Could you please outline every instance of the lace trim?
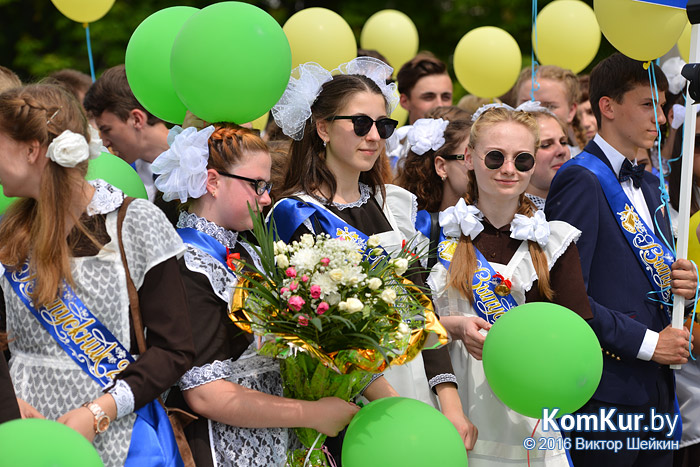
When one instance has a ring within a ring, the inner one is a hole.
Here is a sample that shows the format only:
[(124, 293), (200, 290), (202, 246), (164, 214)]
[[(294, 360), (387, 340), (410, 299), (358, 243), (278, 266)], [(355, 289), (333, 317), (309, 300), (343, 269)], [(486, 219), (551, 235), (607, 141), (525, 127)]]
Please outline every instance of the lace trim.
[(179, 387), (183, 391), (214, 381), (227, 378), (233, 375), (233, 372), (229, 363), (229, 361), (223, 361), (215, 360), (214, 362), (206, 364), (202, 366), (196, 366), (187, 371), (180, 379), (178, 383)]
[[(571, 229), (564, 238), (560, 246), (552, 253), (550, 258), (548, 258), (548, 268), (550, 271), (556, 262), (564, 253), (572, 242), (576, 242), (580, 237), (581, 231), (571, 226)], [(523, 290), (525, 294), (531, 289), (534, 282), (537, 278), (537, 274), (530, 260), (527, 268), (532, 270), (528, 285), (524, 286)], [(551, 221), (551, 223), (557, 222), (559, 221)]]
[(95, 191), (91, 200), (86, 209), (88, 215), (92, 216), (100, 214), (107, 214), (119, 208), (123, 202), (125, 196), (123, 192), (117, 188), (100, 179), (98, 179), (87, 182), (95, 188)]
[(351, 203), (344, 204), (335, 202), (329, 203), (327, 199), (317, 195), (311, 195), (316, 199), (327, 205), (330, 204), (340, 210), (359, 207), (367, 203), (371, 196), (371, 191), (368, 185), (363, 183), (359, 183), (360, 198), (356, 201)]
[(529, 198), (533, 203), (538, 210), (544, 211), (546, 199), (529, 193), (525, 193), (525, 196)]
[[(190, 271), (202, 274), (207, 277), (214, 293), (222, 300), (227, 304), (231, 297), (231, 293), (237, 282), (236, 276), (229, 269), (225, 267), (217, 260), (193, 245), (187, 244), (187, 249), (184, 256), (185, 264)], [(256, 267), (259, 267), (256, 261)]]
[(119, 419), (133, 412), (135, 403), (133, 393), (129, 385), (122, 379), (116, 381), (115, 386), (108, 391), (113, 397), (115, 401), (117, 409), (117, 414), (116, 419)]
[(435, 376), (429, 380), (428, 384), (432, 391), (434, 387), (440, 384), (445, 383), (453, 383), (457, 386), (457, 380), (455, 375), (450, 373), (444, 373)]
[(210, 221), (193, 213), (183, 211), (180, 214), (177, 224), (177, 228), (192, 228), (208, 235), (220, 242), (223, 245), (231, 249), (235, 247), (238, 237), (238, 232), (236, 232), (225, 229)]
[(376, 380), (380, 377), (383, 376), (383, 373), (374, 373), (376, 374), (372, 374), (371, 378), (367, 384), (360, 390), (359, 395), (364, 395), (365, 390)]

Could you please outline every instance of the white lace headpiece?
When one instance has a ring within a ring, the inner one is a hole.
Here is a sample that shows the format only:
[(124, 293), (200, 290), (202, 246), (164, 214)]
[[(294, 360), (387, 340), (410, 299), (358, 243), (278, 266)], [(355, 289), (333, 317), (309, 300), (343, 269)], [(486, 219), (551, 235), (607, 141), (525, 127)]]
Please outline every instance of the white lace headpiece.
[(65, 130), (50, 143), (46, 153), (46, 157), (58, 164), (64, 167), (74, 167), (85, 160), (97, 158), (101, 153), (102, 147), (102, 141), (97, 130), (90, 125), (88, 125), (90, 137), (89, 143), (82, 134), (76, 133), (69, 130)]
[(661, 69), (667, 78), (669, 86), (669, 92), (673, 94), (679, 94), (682, 92), (688, 81), (681, 73), (682, 69), (686, 64), (680, 57), (672, 57), (664, 62), (661, 66)]
[(272, 109), (273, 118), (284, 134), (298, 141), (302, 138), (306, 122), (311, 116), (311, 107), (320, 93), (323, 85), (332, 79), (334, 74), (352, 74), (363, 75), (375, 82), (382, 92), (389, 106), (389, 113), (393, 112), (397, 105), (399, 99), (395, 83), (387, 84), (386, 81), (391, 78), (393, 68), (380, 60), (370, 57), (358, 57), (329, 72), (317, 63), (311, 62), (300, 65), (292, 71), (292, 76), (283, 95), (278, 102)]
[(528, 100), (514, 108), (508, 104), (500, 103), (485, 104), (477, 109), (472, 116), (472, 122), (474, 122), (485, 112), (493, 108), (504, 108), (513, 111), (529, 112), (530, 113), (539, 112), (554, 116), (552, 111), (541, 105), (539, 101)]
[(190, 127), (183, 130), (175, 137), (169, 149), (158, 156), (151, 165), (152, 172), (159, 175), (154, 184), (163, 194), (163, 200), (168, 201), (179, 199), (183, 204), (188, 198), (197, 199), (206, 193), (207, 165), (209, 156), (208, 139), (216, 129), (211, 125), (199, 131), (194, 127)]

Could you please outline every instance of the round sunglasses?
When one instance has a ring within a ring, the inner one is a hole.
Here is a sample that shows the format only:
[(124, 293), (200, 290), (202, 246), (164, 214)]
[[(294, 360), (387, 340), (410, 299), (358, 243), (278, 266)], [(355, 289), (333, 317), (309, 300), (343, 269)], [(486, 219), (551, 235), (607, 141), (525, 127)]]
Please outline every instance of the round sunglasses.
[(272, 188), (272, 183), (264, 180), (253, 179), (217, 170), (218, 173), (223, 176), (241, 180), (247, 182), (252, 185), (255, 191), (258, 196), (262, 196), (266, 192), (270, 192)]
[(352, 116), (335, 116), (328, 119), (328, 121), (347, 119), (351, 120), (353, 124), (353, 129), (356, 135), (361, 137), (366, 135), (370, 132), (372, 125), (376, 125), (377, 131), (381, 139), (388, 139), (394, 132), (399, 122), (387, 117), (383, 117), (376, 120), (371, 119), (369, 116), (363, 115), (356, 115)]
[[(524, 152), (515, 156), (513, 160), (515, 168), (520, 172), (526, 172), (532, 169), (535, 163), (535, 158), (531, 153)], [(501, 168), (505, 162), (506, 158), (502, 152), (497, 150), (491, 150), (483, 158), (485, 165), (488, 169), (495, 170)]]

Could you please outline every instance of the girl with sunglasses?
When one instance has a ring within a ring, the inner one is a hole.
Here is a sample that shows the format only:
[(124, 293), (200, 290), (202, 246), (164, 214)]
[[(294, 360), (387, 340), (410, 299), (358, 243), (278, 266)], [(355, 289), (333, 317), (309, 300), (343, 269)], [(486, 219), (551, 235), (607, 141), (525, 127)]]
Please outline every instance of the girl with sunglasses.
[[(459, 392), (466, 415), (479, 428), (479, 439), (469, 457), (470, 467), (497, 466), (525, 463), (527, 452), (523, 447), (523, 439), (531, 437), (537, 420), (520, 415), (509, 409), (494, 395), (485, 378), (481, 357), (485, 336), (478, 329), (489, 329), (492, 322), (510, 307), (532, 301), (550, 301), (564, 306), (589, 319), (591, 315), (575, 242), (581, 232), (564, 222), (548, 222), (524, 194), (535, 168), (535, 156), (539, 143), (538, 123), (529, 113), (496, 106), (479, 114), (471, 129), (465, 160), (470, 181), (469, 190), (457, 204), (440, 213), (443, 238), (439, 250), (439, 260), (428, 279), (441, 321), (453, 338), (449, 348), (459, 385)], [(478, 261), (482, 269), (491, 269), (488, 291), (499, 300), (500, 309), (488, 314), (479, 311), (487, 309), (481, 297), (484, 292), (480, 278), (474, 277)], [(545, 451), (531, 450), (530, 465), (568, 466), (564, 451)], [(538, 433), (543, 436), (558, 436), (552, 433)]]
[[(305, 64), (296, 69), (285, 93), (273, 110), (275, 120), (285, 133), (293, 138), (289, 162), (280, 197), (289, 198), (296, 203), (284, 202), (282, 206), (295, 204), (298, 209), (312, 207), (318, 212), (305, 219), (293, 218), (294, 208), (282, 213), (280, 201), (272, 211), (279, 231), (291, 232), (284, 241), (298, 238), (304, 233), (324, 233), (324, 228), (318, 218), (326, 218), (339, 225), (343, 225), (366, 236), (379, 235), (381, 247), (391, 255), (400, 252), (404, 242), (416, 241), (417, 233), (414, 224), (417, 211), (415, 195), (394, 185), (383, 185), (380, 173), (380, 154), (384, 153), (386, 139), (392, 135), (397, 123), (388, 117), (399, 101), (393, 85), (386, 85), (393, 69), (383, 62), (369, 57), (361, 57), (342, 65), (332, 74), (315, 64)], [(470, 449), (476, 437), (476, 430), (464, 417), (456, 390), (447, 352), (443, 349), (424, 352), (407, 364), (391, 368), (367, 387), (364, 394), (370, 400), (382, 397), (400, 395), (434, 403), (431, 388), (444, 396), (446, 411)]]
[(227, 124), (217, 124), (198, 131), (193, 127), (185, 129), (175, 138), (171, 147), (153, 162), (153, 172), (159, 174), (155, 185), (163, 192), (165, 201), (179, 199), (188, 209), (179, 213), (178, 232), (188, 247), (180, 266), (186, 288), (195, 347), (194, 365), (180, 378), (178, 390), (172, 390), (167, 403), (196, 414), (199, 418), (186, 426), (186, 435), (197, 466), (284, 466), (291, 433), (287, 428), (299, 426), (313, 428), (329, 435), (335, 435), (347, 424), (358, 408), (335, 397), (313, 402), (283, 398), (278, 364), (275, 360), (257, 355), (247, 335), (239, 330), (228, 317), (228, 305), (243, 263), (261, 265), (255, 251), (242, 239), (253, 224), (248, 208), (257, 209), (269, 205), (271, 159), (266, 143), (251, 130)]

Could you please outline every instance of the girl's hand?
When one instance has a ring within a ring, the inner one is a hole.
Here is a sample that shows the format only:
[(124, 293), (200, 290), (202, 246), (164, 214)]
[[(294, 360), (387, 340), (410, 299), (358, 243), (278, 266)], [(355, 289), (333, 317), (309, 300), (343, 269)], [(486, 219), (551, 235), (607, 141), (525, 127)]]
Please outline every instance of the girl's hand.
[(359, 411), (359, 407), (352, 403), (348, 402), (336, 397), (326, 397), (317, 401), (311, 402), (310, 410), (308, 414), (308, 418), (310, 427), (328, 436), (335, 436), (346, 426), (347, 426), (355, 414)]
[(80, 407), (70, 411), (58, 418), (58, 422), (62, 423), (78, 432), (85, 437), (88, 441), (92, 443), (96, 435), (94, 425), (95, 427), (95, 417), (89, 409), (85, 407)]
[(17, 398), (17, 402), (19, 407), (21, 416), (23, 419), (28, 418), (32, 418), (45, 419), (45, 417), (36, 409), (24, 400)]
[(476, 442), (478, 435), (478, 430), (475, 425), (473, 425), (460, 409), (459, 411), (445, 411), (444, 414), (452, 423), (455, 427), (463, 440), (466, 450), (468, 451), (472, 450)]
[(483, 346), (485, 339), (485, 335), (480, 332), (482, 329), (488, 331), (492, 326), (485, 320), (479, 317), (464, 317), (462, 321), (462, 332), (460, 337), (468, 351), (475, 359), (480, 360), (482, 359)]

